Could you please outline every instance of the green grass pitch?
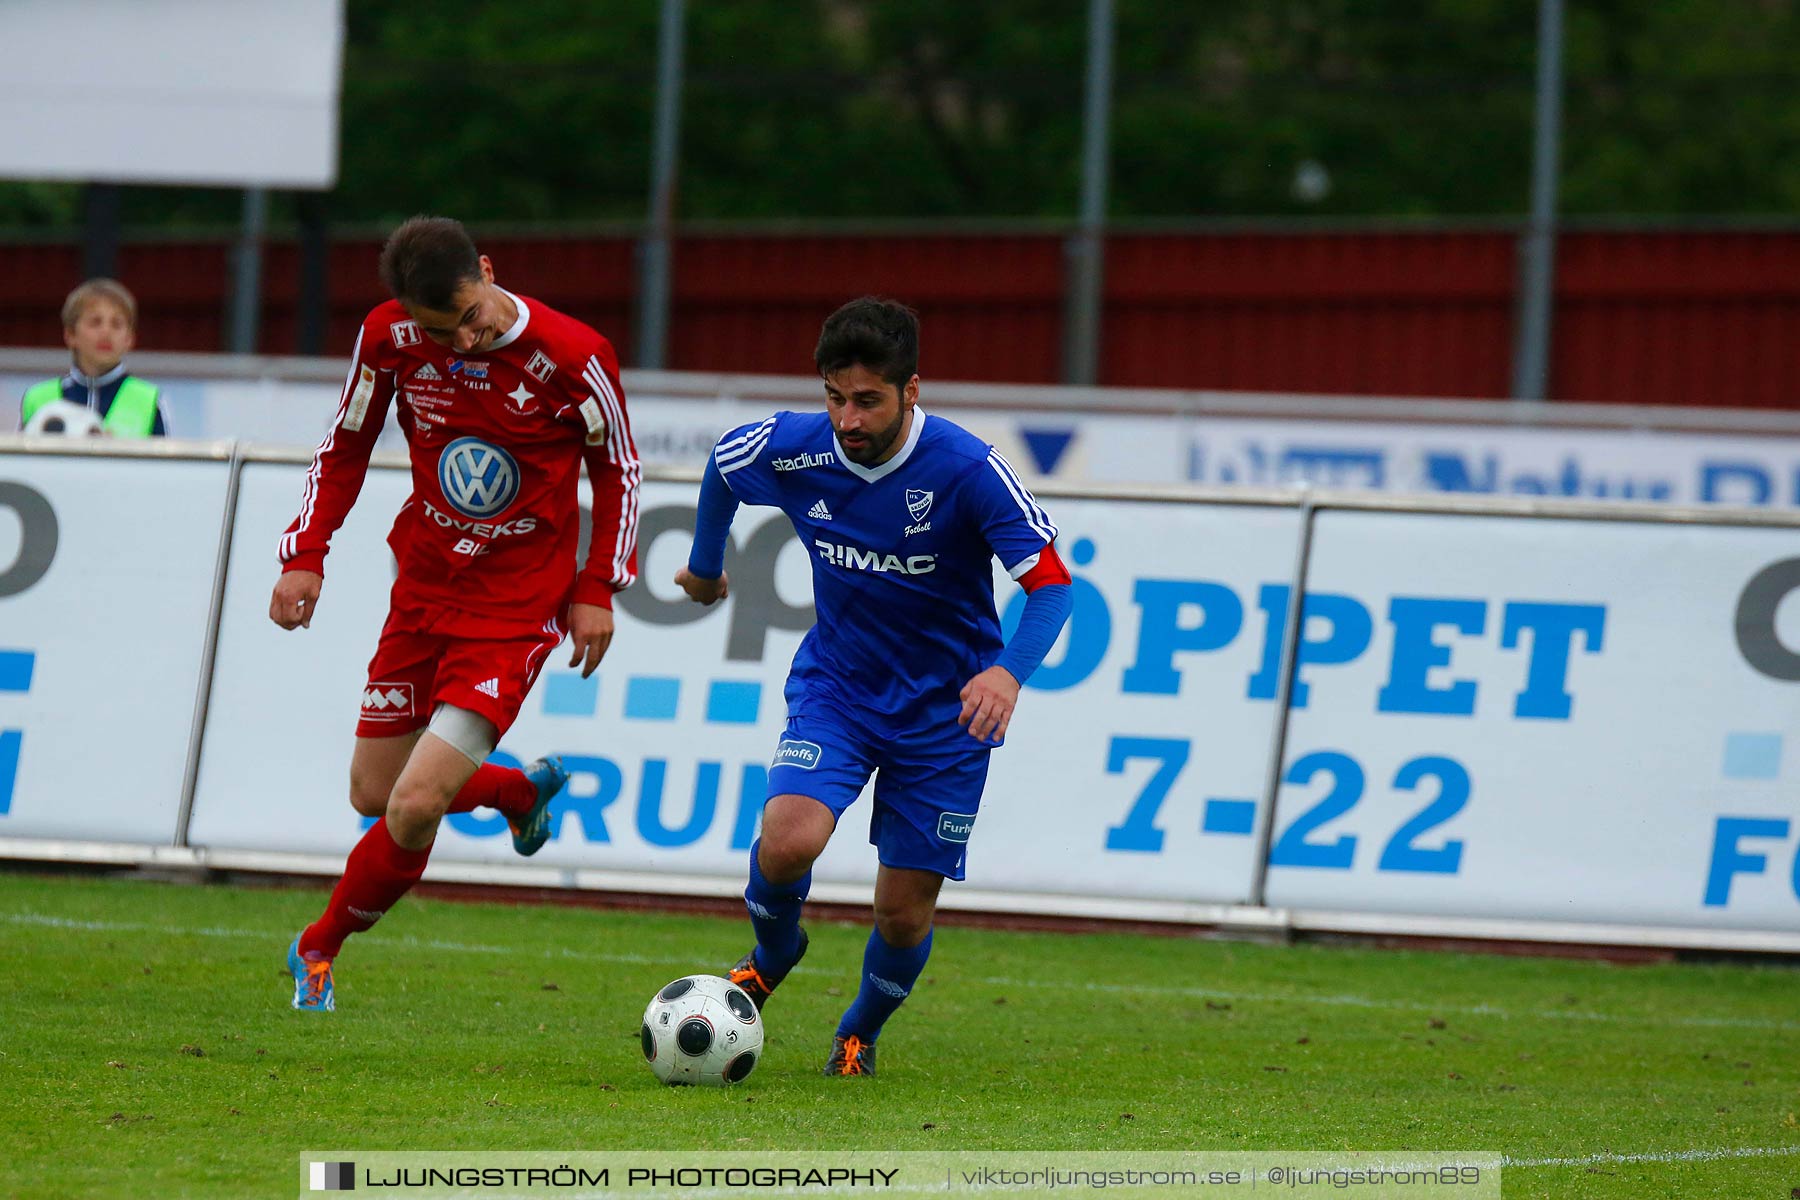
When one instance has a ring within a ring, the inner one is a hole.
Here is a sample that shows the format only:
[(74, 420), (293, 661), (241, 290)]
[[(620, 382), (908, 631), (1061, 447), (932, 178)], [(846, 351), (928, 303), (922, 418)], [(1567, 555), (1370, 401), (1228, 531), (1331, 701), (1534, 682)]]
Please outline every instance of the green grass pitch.
[(728, 965), (747, 945), (747, 923), (719, 917), (409, 899), (339, 959), (336, 1014), (294, 1013), (283, 957), (292, 935), (320, 909), (323, 890), (201, 887), (77, 876), (0, 873), (0, 1081), (5, 1089), (0, 1196), (291, 1196), (301, 1150), (895, 1149), (1490, 1150), (1507, 1154), (1507, 1197), (1787, 1197), (1800, 1181), (1800, 973), (1775, 965), (1646, 965), (1304, 945), (1264, 946), (1175, 937), (942, 929), (922, 984), (883, 1036), (876, 1080), (826, 1080), (817, 1073), (859, 965), (865, 927), (813, 921), (811, 953), (768, 1007), (768, 1054), (748, 1083), (729, 1090), (661, 1088), (640, 1061), (636, 1029), (647, 999), (669, 978)]

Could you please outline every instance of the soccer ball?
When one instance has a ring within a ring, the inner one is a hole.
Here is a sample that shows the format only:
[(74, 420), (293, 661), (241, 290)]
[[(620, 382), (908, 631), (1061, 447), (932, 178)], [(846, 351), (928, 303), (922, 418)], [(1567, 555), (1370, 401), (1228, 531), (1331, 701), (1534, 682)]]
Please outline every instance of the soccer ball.
[(720, 976), (696, 975), (673, 980), (653, 997), (644, 1013), (640, 1036), (642, 1052), (654, 1075), (670, 1086), (693, 1085), (723, 1086), (738, 1083), (748, 1077), (760, 1058), (765, 1032), (757, 1009), (744, 990)]
[(57, 400), (41, 407), (25, 426), (23, 432), (29, 434), (59, 434), (72, 437), (91, 436), (105, 436), (107, 432), (100, 417), (90, 409), (67, 400)]

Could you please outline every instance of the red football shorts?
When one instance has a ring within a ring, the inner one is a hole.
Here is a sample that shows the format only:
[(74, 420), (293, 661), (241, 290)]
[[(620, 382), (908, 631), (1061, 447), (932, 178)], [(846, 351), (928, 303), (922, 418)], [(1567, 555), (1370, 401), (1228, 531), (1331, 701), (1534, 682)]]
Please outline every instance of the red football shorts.
[(369, 667), (356, 736), (376, 739), (410, 733), (425, 727), (437, 705), (446, 704), (475, 712), (492, 723), (499, 735), (504, 735), (515, 719), (551, 651), (560, 643), (566, 630), (559, 619), (551, 619), (536, 637), (512, 640), (472, 639), (398, 628), (391, 614)]

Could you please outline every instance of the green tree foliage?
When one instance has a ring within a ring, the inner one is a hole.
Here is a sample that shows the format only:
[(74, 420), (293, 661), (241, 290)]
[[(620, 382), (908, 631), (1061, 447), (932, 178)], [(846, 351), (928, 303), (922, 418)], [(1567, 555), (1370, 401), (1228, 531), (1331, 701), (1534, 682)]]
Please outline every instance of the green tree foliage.
[(1792, 0), (1573, 0), (1570, 15), (1563, 204), (1570, 211), (1586, 213), (1800, 214), (1800, 6)]
[[(1121, 218), (1248, 216), (1466, 216), (1519, 214), (1528, 200), (1537, 5), (1532, 0), (1118, 0), (1110, 212)], [(689, 0), (678, 214), (685, 220), (1069, 218), (1078, 202), (1087, 0)], [(647, 205), (658, 0), (543, 0), (527, 7), (454, 0), (423, 6), (363, 2), (349, 5), (340, 183), (329, 204), (334, 222), (381, 224), (427, 209), (492, 223), (640, 221)], [(1792, 214), (1800, 211), (1799, 0), (1568, 0), (1562, 210), (1574, 214)], [(132, 187), (125, 198), (129, 223), (230, 224), (238, 208), (230, 191)], [(66, 225), (79, 217), (78, 188), (39, 183), (0, 186), (0, 225)]]

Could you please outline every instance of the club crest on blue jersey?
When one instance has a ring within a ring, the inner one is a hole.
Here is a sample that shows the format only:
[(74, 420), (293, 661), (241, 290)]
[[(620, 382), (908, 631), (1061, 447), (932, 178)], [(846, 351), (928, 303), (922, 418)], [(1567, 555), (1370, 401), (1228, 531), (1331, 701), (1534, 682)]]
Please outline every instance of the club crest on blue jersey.
[(905, 502), (914, 522), (922, 521), (930, 510), (934, 497), (934, 492), (927, 490), (907, 489), (905, 493)]
[(976, 814), (941, 813), (937, 828), (937, 836), (942, 842), (965, 843), (969, 841)]
[(462, 515), (473, 518), (491, 517), (505, 510), (515, 500), (520, 488), (520, 472), (516, 460), (505, 450), (474, 437), (462, 437), (449, 442), (439, 457), (438, 476), (445, 500)]
[(783, 739), (778, 745), (771, 766), (792, 766), (810, 770), (816, 767), (822, 759), (822, 747), (816, 743), (794, 739)]

